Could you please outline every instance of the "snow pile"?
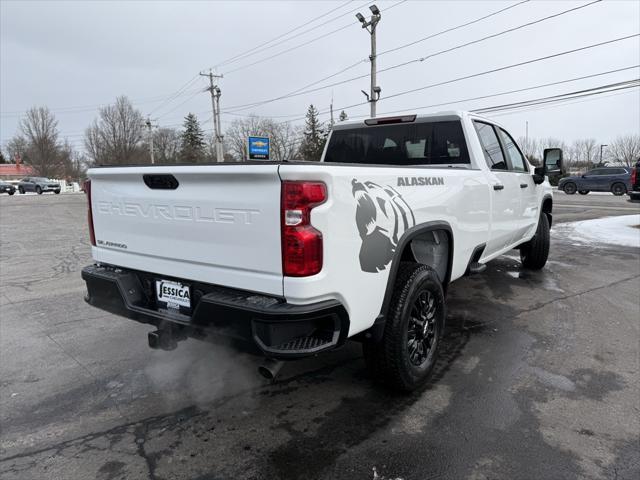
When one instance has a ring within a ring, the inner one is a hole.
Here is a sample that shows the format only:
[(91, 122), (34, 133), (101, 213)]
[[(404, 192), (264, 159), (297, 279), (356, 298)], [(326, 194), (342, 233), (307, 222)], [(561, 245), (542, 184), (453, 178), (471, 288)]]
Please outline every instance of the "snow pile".
[(553, 230), (554, 237), (568, 239), (579, 245), (591, 245), (602, 243), (624, 246), (640, 247), (640, 214), (619, 216), (575, 222), (554, 225)]

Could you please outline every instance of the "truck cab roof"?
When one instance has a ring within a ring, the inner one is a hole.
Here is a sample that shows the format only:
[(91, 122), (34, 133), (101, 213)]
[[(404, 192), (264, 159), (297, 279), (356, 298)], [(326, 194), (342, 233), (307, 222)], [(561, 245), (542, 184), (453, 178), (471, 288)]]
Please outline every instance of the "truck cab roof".
[(472, 112), (459, 110), (449, 110), (425, 114), (405, 113), (390, 116), (382, 115), (373, 119), (369, 118), (361, 120), (349, 120), (335, 124), (332, 128), (336, 130), (348, 129), (356, 127), (378, 126), (378, 125), (402, 123), (423, 123), (437, 121), (448, 121), (467, 118), (489, 122), (501, 126), (493, 120)]

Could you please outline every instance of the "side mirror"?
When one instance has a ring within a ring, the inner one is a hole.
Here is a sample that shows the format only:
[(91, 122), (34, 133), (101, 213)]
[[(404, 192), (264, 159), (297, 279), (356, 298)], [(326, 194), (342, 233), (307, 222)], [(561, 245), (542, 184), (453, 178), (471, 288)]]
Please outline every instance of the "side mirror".
[(553, 175), (559, 175), (562, 173), (562, 169), (563, 153), (561, 149), (557, 148), (550, 148), (544, 150), (543, 161), (543, 165), (545, 170), (545, 174), (550, 176)]

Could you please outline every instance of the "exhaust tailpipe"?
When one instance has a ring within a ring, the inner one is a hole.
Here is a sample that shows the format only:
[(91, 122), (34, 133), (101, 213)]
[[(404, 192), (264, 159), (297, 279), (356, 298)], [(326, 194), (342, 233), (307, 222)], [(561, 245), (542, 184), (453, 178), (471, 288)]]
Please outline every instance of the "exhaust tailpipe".
[(274, 381), (279, 372), (284, 364), (283, 361), (267, 358), (262, 365), (258, 367), (258, 371), (266, 380)]
[(148, 333), (148, 344), (150, 348), (155, 349), (159, 349), (168, 351), (173, 350), (177, 347), (177, 339), (173, 336), (171, 331), (161, 330), (156, 330), (158, 331)]

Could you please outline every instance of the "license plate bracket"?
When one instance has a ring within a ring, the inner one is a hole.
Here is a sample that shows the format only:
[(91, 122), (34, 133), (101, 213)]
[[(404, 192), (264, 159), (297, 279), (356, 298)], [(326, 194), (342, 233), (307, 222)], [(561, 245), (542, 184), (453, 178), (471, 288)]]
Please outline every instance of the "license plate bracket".
[(191, 286), (177, 281), (161, 279), (156, 279), (156, 301), (159, 308), (163, 308), (167, 310), (186, 314), (190, 314), (192, 309), (191, 296)]

